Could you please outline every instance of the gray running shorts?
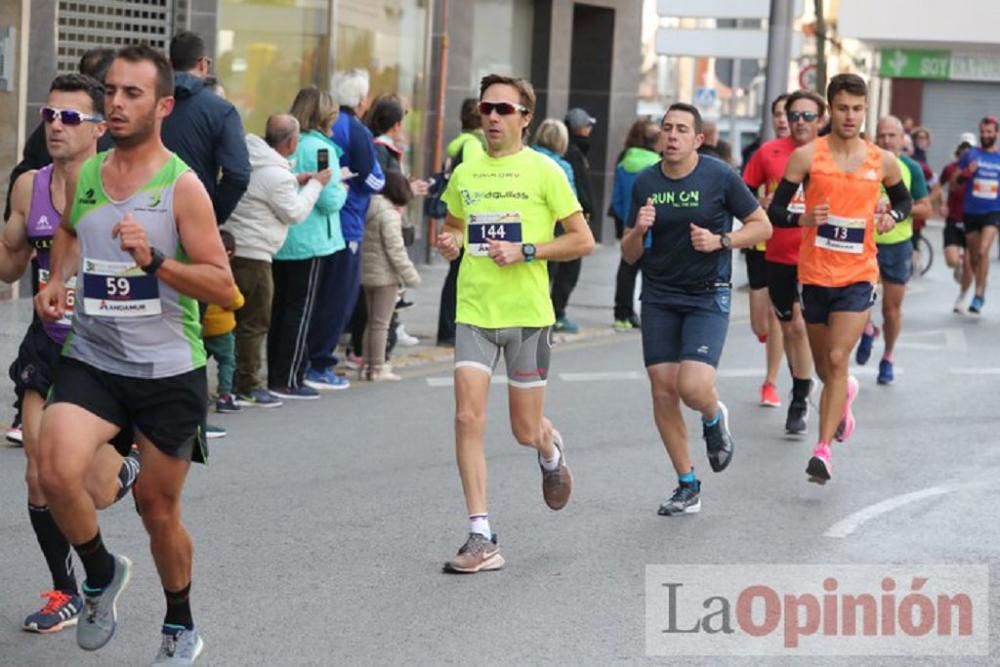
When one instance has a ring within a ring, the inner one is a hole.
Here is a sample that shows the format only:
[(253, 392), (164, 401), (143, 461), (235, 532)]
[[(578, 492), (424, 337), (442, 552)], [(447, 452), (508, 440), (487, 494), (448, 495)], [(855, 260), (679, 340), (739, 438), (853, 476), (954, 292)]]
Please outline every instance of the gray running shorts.
[(509, 385), (518, 388), (544, 387), (547, 381), (551, 352), (551, 327), (526, 327), (489, 329), (458, 323), (456, 327), (455, 368), (473, 367), (492, 375), (503, 353)]

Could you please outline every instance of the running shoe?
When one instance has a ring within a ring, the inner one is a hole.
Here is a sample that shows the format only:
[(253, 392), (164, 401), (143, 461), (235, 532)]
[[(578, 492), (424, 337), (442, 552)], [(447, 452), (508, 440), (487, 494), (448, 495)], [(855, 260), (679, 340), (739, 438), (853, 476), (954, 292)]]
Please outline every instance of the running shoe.
[(831, 479), (832, 467), (830, 446), (826, 444), (819, 444), (815, 448), (807, 466), (806, 471), (808, 476), (808, 481), (822, 485)]
[(470, 574), (482, 571), (499, 570), (504, 566), (505, 562), (499, 550), (497, 533), (493, 534), (492, 539), (488, 539), (480, 533), (470, 533), (466, 542), (459, 550), (456, 556), (444, 564), (443, 570), (450, 573), (465, 574)]
[(974, 296), (969, 306), (968, 311), (969, 313), (978, 315), (980, 314), (984, 304), (984, 297), (979, 295), (974, 295)]
[(10, 443), (17, 446), (23, 446), (23, 433), (21, 424), (17, 423), (11, 425), (5, 432), (6, 440)]
[(760, 394), (760, 405), (767, 407), (781, 407), (781, 401), (776, 386), (770, 382), (766, 382), (761, 385)]
[(269, 392), (282, 399), (293, 400), (317, 400), (320, 396), (318, 391), (308, 386), (302, 386), (298, 387), (270, 387)]
[(400, 296), (397, 301), (394, 309), (398, 311), (407, 309), (411, 308), (416, 304), (412, 301), (407, 301), (404, 297)]
[(373, 382), (398, 382), (402, 380), (402, 377), (394, 373), (390, 365), (386, 365), (377, 370), (369, 370), (365, 375), (366, 379)]
[(162, 629), (162, 639), (161, 646), (153, 664), (162, 665), (188, 666), (193, 664), (203, 650), (204, 643), (196, 629), (188, 630), (182, 626), (164, 625)]
[(872, 326), (873, 333), (862, 333), (856, 352), (856, 363), (859, 365), (865, 365), (870, 358), (874, 341), (880, 334), (880, 330), (877, 326)]
[(345, 356), (344, 366), (349, 369), (358, 371), (362, 370), (364, 365), (363, 358), (360, 356), (353, 355), (352, 353), (348, 352)]
[(250, 407), (273, 408), (281, 407), (283, 403), (279, 398), (269, 391), (265, 389), (255, 389), (247, 393), (239, 393), (236, 397), (237, 403), (242, 407)]
[(859, 389), (859, 384), (857, 380), (854, 376), (849, 376), (847, 386), (847, 397), (842, 418), (835, 432), (834, 437), (837, 441), (843, 442), (850, 438), (855, 428), (856, 422), (851, 408), (852, 404), (858, 393)]
[(639, 318), (637, 314), (632, 314), (628, 319), (628, 321), (631, 325), (633, 329), (641, 329), (641, 323)]
[(962, 314), (965, 310), (965, 304), (967, 296), (967, 292), (961, 292), (958, 296), (953, 307), (953, 313)]
[(220, 394), (216, 402), (215, 408), (217, 413), (238, 413), (241, 409), (234, 395), (230, 394)]
[(807, 422), (809, 414), (809, 404), (807, 399), (797, 400), (793, 399), (790, 403), (787, 415), (785, 428), (787, 434), (796, 435), (801, 435), (807, 433)]
[(613, 328), (617, 331), (622, 332), (630, 331), (633, 327), (631, 323), (626, 319), (619, 320), (614, 320), (613, 324)]
[(579, 325), (572, 320), (566, 317), (556, 319), (554, 327), (554, 331), (561, 333), (574, 334), (579, 333), (580, 329)]
[(880, 385), (892, 385), (894, 382), (894, 371), (893, 362), (886, 359), (882, 359), (879, 365), (879, 369), (877, 379), (877, 383)]
[(680, 483), (669, 500), (660, 505), (657, 513), (661, 516), (672, 516), (682, 514), (696, 513), (700, 511), (700, 481), (697, 480), (693, 483)]
[(49, 600), (41, 610), (30, 615), (26, 618), (22, 626), (24, 630), (37, 633), (52, 633), (77, 624), (83, 605), (83, 599), (77, 594), (69, 594), (56, 590), (42, 593), (41, 597)]
[(77, 627), (77, 644), (84, 650), (95, 651), (101, 648), (109, 642), (114, 634), (117, 622), (116, 602), (131, 577), (132, 562), (124, 556), (112, 555), (115, 561), (114, 574), (109, 584), (103, 589), (95, 591), (90, 590), (83, 584), (84, 608)]
[[(310, 369), (305, 376), (304, 384), (308, 387), (317, 390), (342, 390), (350, 387), (350, 381), (343, 377), (338, 375), (331, 369), (327, 369), (320, 371), (314, 369)], [(272, 388), (272, 392), (283, 398), (293, 398), (290, 396), (284, 396), (278, 391)]]
[(227, 436), (227, 431), (224, 427), (216, 426), (218, 425), (207, 424), (205, 434), (207, 439), (219, 439)]
[(724, 403), (719, 400), (718, 407), (718, 419), (714, 425), (710, 426), (703, 424), (703, 435), (706, 445), (709, 462), (713, 471), (717, 473), (726, 469), (730, 463), (733, 455), (734, 443), (729, 427), (728, 418), (728, 411)]
[(545, 503), (551, 510), (560, 510), (567, 504), (571, 496), (573, 477), (566, 463), (563, 441), (559, 432), (553, 429), (553, 443), (560, 453), (560, 460), (558, 468), (552, 471), (546, 470), (541, 463), (541, 452), (538, 456), (542, 477), (542, 490)]

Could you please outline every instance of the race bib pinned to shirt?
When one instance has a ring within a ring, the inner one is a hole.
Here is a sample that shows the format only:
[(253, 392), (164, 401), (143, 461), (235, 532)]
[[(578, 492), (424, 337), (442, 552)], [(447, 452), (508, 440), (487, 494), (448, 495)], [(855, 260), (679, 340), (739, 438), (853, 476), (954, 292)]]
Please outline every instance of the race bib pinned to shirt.
[[(73, 275), (65, 284), (66, 289), (65, 302), (65, 311), (64, 316), (55, 323), (64, 326), (70, 326), (75, 302), (77, 278)], [(38, 268), (38, 288), (40, 292), (47, 286), (50, 281), (50, 271), (47, 269)]]
[(862, 254), (864, 250), (864, 243), (867, 220), (863, 218), (846, 218), (830, 215), (827, 223), (818, 227), (814, 246), (837, 252), (853, 254)]
[(162, 309), (159, 292), (159, 283), (157, 277), (145, 273), (133, 263), (83, 259), (83, 285), (84, 311), (87, 315), (95, 317), (121, 318), (142, 317), (162, 314)]
[(972, 185), (972, 196), (984, 200), (996, 200), (998, 197), (998, 187), (1000, 183), (997, 179), (983, 178), (974, 178)]
[(508, 213), (470, 213), (467, 226), (468, 244), (468, 253), (474, 256), (488, 256), (489, 241), (503, 241), (515, 243), (522, 243), (522, 225), (519, 213), (514, 212)]

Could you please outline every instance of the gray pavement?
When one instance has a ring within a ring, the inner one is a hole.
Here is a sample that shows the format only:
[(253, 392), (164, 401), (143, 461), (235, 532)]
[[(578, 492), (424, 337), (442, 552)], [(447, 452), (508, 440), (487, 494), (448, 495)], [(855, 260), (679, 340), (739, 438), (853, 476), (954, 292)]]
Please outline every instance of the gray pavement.
[[(195, 540), (194, 615), (206, 641), (203, 665), (532, 664), (632, 664), (986, 665), (1000, 662), (998, 623), (992, 624), (990, 657), (648, 658), (645, 652), (645, 567), (650, 564), (717, 564), (721, 574), (734, 565), (802, 564), (958, 563), (1000, 565), (1000, 540), (994, 508), (1000, 456), (991, 401), (1000, 365), (996, 338), (1000, 316), (1000, 289), (989, 291), (982, 320), (950, 313), (956, 290), (939, 254), (931, 274), (914, 282), (905, 306), (906, 322), (897, 364), (903, 370), (895, 387), (877, 387), (870, 369), (859, 370), (858, 431), (850, 443), (834, 448), (834, 481), (822, 488), (807, 484), (803, 470), (815, 435), (816, 417), (810, 420), (810, 437), (798, 440), (781, 435), (785, 412), (756, 406), (764, 353), (748, 329), (745, 294), (739, 292), (718, 386), (729, 407), (738, 448), (732, 466), (720, 476), (708, 471), (695, 415), (688, 414), (693, 459), (704, 484), (702, 513), (681, 518), (658, 518), (656, 508), (676, 483), (653, 426), (638, 335), (610, 333), (615, 250), (604, 248), (586, 262), (570, 315), (585, 324), (587, 335), (565, 340), (555, 349), (547, 412), (563, 432), (577, 485), (568, 508), (553, 514), (542, 504), (537, 462), (510, 437), (503, 386), (492, 388), (487, 438), (491, 520), (508, 563), (504, 571), (468, 577), (443, 576), (439, 566), (464, 541), (467, 525), (453, 454), (450, 367), (426, 346), (400, 364), (402, 384), (359, 385), (314, 402), (212, 419), (229, 427), (230, 437), (212, 443), (212, 465), (193, 469), (185, 494), (185, 521)], [(147, 665), (156, 649), (164, 602), (141, 525), (128, 500), (101, 514), (105, 542), (136, 562), (133, 580), (121, 599), (119, 636), (97, 655), (77, 650), (72, 631), (42, 638), (18, 630), (48, 580), (26, 517), (21, 450), (0, 448), (0, 532), (6, 576), (0, 581), (0, 665)], [(442, 266), (425, 269), (426, 285), (410, 293), (418, 305), (404, 317), (409, 330), (424, 339), (433, 337)], [(0, 344), (8, 358), (27, 311), (3, 304)], [(881, 502), (930, 488), (939, 491), (880, 513), (857, 514)], [(988, 605), (996, 619), (1000, 598), (994, 584)], [(826, 535), (837, 525), (851, 529), (843, 538)], [(791, 390), (787, 374), (781, 375), (780, 391)]]

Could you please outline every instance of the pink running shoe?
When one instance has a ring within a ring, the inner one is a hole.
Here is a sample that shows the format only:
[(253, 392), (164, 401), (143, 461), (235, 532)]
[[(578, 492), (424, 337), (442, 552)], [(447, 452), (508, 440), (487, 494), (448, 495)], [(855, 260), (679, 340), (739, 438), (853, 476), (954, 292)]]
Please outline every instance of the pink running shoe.
[(855, 429), (856, 423), (851, 407), (859, 391), (859, 384), (857, 380), (854, 376), (849, 376), (847, 384), (847, 397), (844, 409), (844, 414), (835, 432), (834, 437), (838, 442), (843, 442), (849, 439)]
[(831, 459), (831, 451), (829, 445), (825, 443), (820, 443), (816, 447), (806, 469), (808, 477), (808, 481), (821, 485), (825, 485), (825, 483), (831, 479), (832, 466)]

